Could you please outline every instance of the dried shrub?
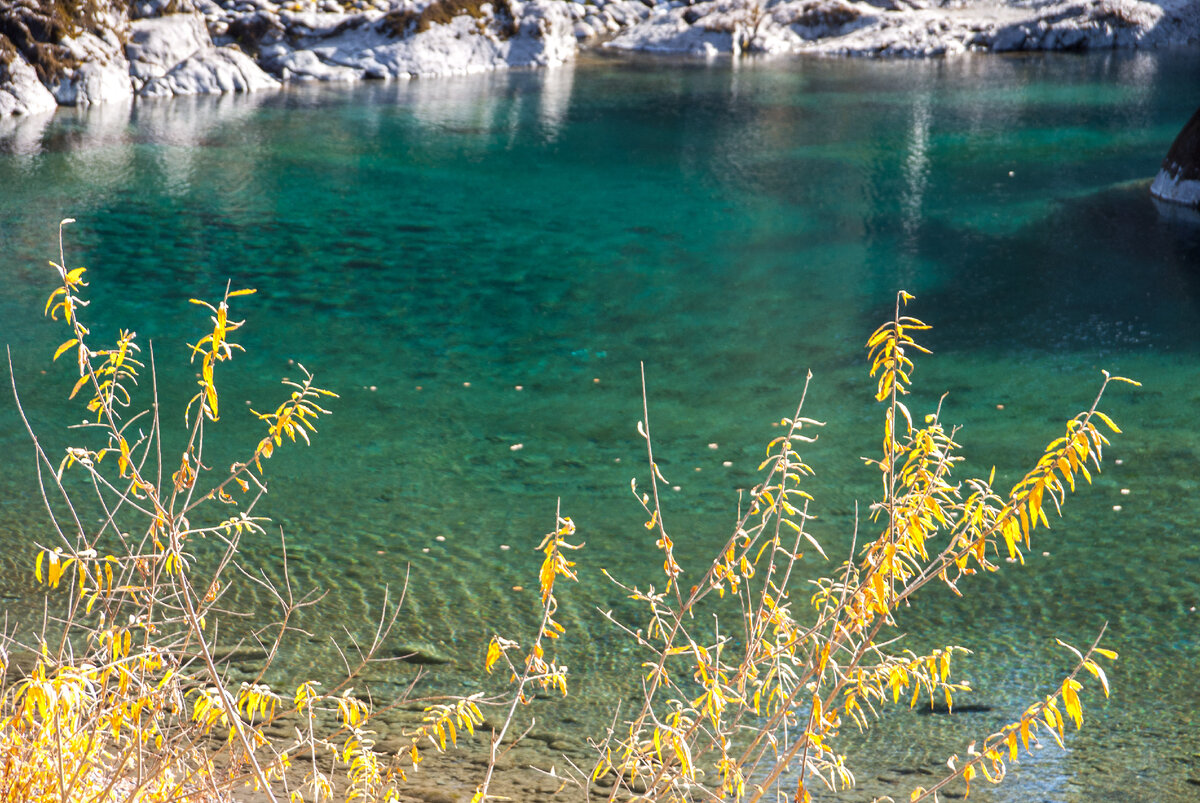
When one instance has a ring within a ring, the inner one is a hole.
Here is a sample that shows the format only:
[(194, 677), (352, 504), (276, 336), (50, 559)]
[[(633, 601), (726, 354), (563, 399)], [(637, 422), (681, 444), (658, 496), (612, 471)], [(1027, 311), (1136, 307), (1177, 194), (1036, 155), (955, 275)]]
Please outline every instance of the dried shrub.
[(839, 27), (858, 20), (861, 16), (861, 12), (853, 6), (843, 0), (820, 0), (804, 4), (786, 24), (808, 27)]
[(1134, 8), (1117, 0), (1104, 0), (1092, 9), (1090, 16), (1091, 20), (1097, 23), (1104, 24), (1117, 28), (1137, 28), (1141, 26), (1142, 22)]
[(490, 18), (484, 6), (491, 6), (491, 20), (495, 22), (497, 35), (505, 40), (519, 33), (519, 25), (509, 0), (436, 0), (419, 11), (408, 8), (400, 8), (387, 13), (380, 22), (380, 30), (399, 38), (428, 31), (433, 24), (448, 25), (456, 17), (466, 15), (486, 23)]
[(262, 41), (273, 31), (281, 31), (277, 24), (265, 14), (260, 12), (250, 15), (239, 16), (229, 23), (227, 33), (245, 52), (253, 55), (259, 52)]
[(8, 74), (7, 68), (12, 62), (18, 51), (8, 38), (4, 34), (0, 34), (0, 78), (7, 78)]

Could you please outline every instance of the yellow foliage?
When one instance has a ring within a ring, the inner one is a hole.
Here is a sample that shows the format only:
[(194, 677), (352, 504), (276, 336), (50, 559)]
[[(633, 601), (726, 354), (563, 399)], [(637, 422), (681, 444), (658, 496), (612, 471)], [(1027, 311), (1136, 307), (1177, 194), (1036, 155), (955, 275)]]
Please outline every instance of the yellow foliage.
[[(763, 473), (733, 531), (689, 594), (671, 593), (679, 567), (666, 571), (668, 593), (621, 586), (630, 597), (646, 605), (650, 619), (641, 627), (616, 623), (637, 639), (645, 684), (643, 701), (622, 730), (605, 741), (591, 777), (616, 776), (610, 801), (626, 794), (653, 801), (690, 799), (697, 783), (720, 799), (760, 801), (790, 777), (798, 778), (795, 799), (809, 800), (808, 780), (836, 789), (853, 785), (853, 775), (835, 745), (845, 720), (867, 729), (881, 706), (923, 700), (953, 708), (955, 694), (969, 693), (969, 685), (953, 678), (952, 655), (968, 651), (952, 644), (924, 655), (890, 650), (900, 615), (917, 591), (936, 581), (960, 596), (962, 581), (980, 570), (997, 571), (999, 553), (1022, 562), (1035, 528), (1048, 525), (1047, 507), (1059, 513), (1068, 493), (1099, 468), (1106, 440), (1096, 423), (1120, 430), (1093, 405), (1067, 422), (1065, 435), (1049, 443), (1036, 464), (1005, 497), (991, 487), (995, 476), (955, 479), (961, 459), (956, 430), (942, 426), (940, 405), (918, 425), (899, 397), (910, 392), (914, 353), (929, 353), (913, 337), (930, 326), (900, 312), (913, 297), (900, 293), (892, 320), (879, 327), (866, 342), (871, 376), (877, 379), (875, 399), (884, 403), (882, 455), (866, 462), (880, 472), (882, 496), (869, 510), (881, 529), (830, 574), (815, 579), (811, 613), (796, 612), (788, 603), (789, 583), (807, 549), (826, 554), (808, 528), (812, 498), (801, 485), (814, 472), (798, 454), (816, 421), (797, 414), (782, 421), (786, 434), (771, 441), (759, 471)], [(1061, 741), (1065, 719), (1082, 725), (1079, 673), (1086, 668), (1108, 693), (1107, 680), (1093, 657), (1107, 654), (1094, 643), (1055, 692), (1028, 709), (1020, 720), (968, 748), (968, 761), (951, 760), (951, 775), (932, 787), (914, 789), (910, 800), (925, 800), (954, 780), (1000, 782), (1007, 761), (1016, 760), (1018, 739), (1025, 747), (1039, 730)], [(697, 624), (715, 619), (701, 606), (714, 590), (718, 598), (731, 593), (743, 612), (736, 643)], [(651, 494), (634, 492), (663, 544), (670, 544), (656, 487), (661, 478), (648, 448)], [(648, 402), (638, 431), (649, 443)], [(1110, 381), (1129, 381), (1105, 374), (1101, 394)]]
[[(105, 508), (140, 522), (141, 532), (117, 530), (117, 515), (90, 533), (69, 498), (60, 518), (78, 526), (36, 552), (33, 575), (60, 608), (64, 634), (57, 649), (44, 643), (25, 678), (0, 678), (0, 800), (73, 803), (113, 798), (152, 803), (226, 795), (242, 783), (291, 801), (390, 800), (429, 747), (446, 751), (484, 724), (483, 694), (433, 700), (392, 756), (376, 747), (370, 696), (356, 696), (348, 678), (325, 691), (312, 679), (283, 696), (258, 677), (235, 687), (227, 681), (210, 642), (221, 614), (222, 572), (239, 558), (239, 539), (265, 529), (249, 511), (265, 487), (262, 464), (287, 442), (308, 442), (333, 393), (317, 386), (307, 369), (299, 380), (284, 379), (284, 400), (255, 417), (266, 426), (242, 460), (219, 472), (201, 460), (205, 426), (219, 420), (218, 366), (243, 349), (230, 339), (245, 322), (230, 319), (230, 302), (255, 291), (226, 289), (218, 303), (191, 300), (209, 311), (211, 326), (189, 349), (200, 362), (200, 388), (184, 409), (188, 437), (180, 452), (163, 457), (157, 416), (130, 412), (142, 365), (135, 333), (121, 329), (112, 348), (94, 348), (80, 314), (86, 308), (84, 268), (66, 269), (60, 242), (59, 283), (46, 302), (45, 314), (70, 330), (52, 357), (74, 352), (79, 367), (71, 398), (88, 389), (84, 404), (100, 442), (71, 446), (56, 465), (38, 448), (46, 482), (60, 483), (66, 470), (84, 472)], [(810, 801), (809, 783), (848, 789), (855, 778), (838, 744), (844, 724), (868, 729), (884, 705), (953, 702), (971, 688), (954, 677), (955, 644), (920, 655), (894, 646), (903, 611), (924, 587), (938, 583), (957, 595), (973, 573), (1001, 569), (999, 556), (1023, 561), (1035, 533), (1101, 465), (1107, 435), (1121, 430), (1095, 403), (1075, 416), (1006, 495), (993, 488), (994, 475), (962, 478), (957, 429), (943, 425), (941, 407), (918, 419), (898, 398), (909, 393), (915, 353), (929, 353), (913, 336), (930, 326), (900, 312), (913, 297), (899, 293), (893, 316), (866, 341), (875, 399), (883, 404), (881, 455), (867, 461), (881, 488), (866, 525), (874, 529), (844, 560), (813, 580), (808, 604), (793, 604), (800, 563), (810, 554), (829, 559), (809, 527), (817, 505), (804, 485), (815, 472), (800, 455), (821, 423), (803, 416), (804, 399), (768, 446), (759, 481), (741, 503), (733, 531), (686, 590), (658, 491), (664, 478), (654, 457), (647, 398), (637, 429), (646, 442), (647, 491), (630, 484), (663, 561), (663, 588), (617, 585), (647, 616), (639, 626), (604, 615), (635, 642), (643, 696), (597, 745), (597, 764), (573, 778), (581, 785), (611, 779), (610, 802), (624, 795), (647, 801), (710, 799), (759, 801), (770, 794)], [(568, 693), (568, 671), (547, 650), (567, 629), (557, 620), (559, 579), (577, 581), (575, 523), (556, 510), (554, 525), (537, 546), (540, 623), (525, 647), (496, 634), (483, 659), (486, 673), (503, 660), (513, 684), (506, 716), (491, 740), (491, 761), (473, 800), (486, 801), (501, 744), (532, 687)], [(911, 802), (933, 798), (950, 782), (1002, 781), (1007, 765), (1044, 735), (1062, 743), (1068, 722), (1083, 726), (1083, 671), (1110, 692), (1099, 658), (1117, 658), (1097, 641), (1084, 651), (1070, 649), (1076, 663), (1059, 685), (1003, 728), (971, 744), (939, 783), (911, 791)], [(209, 536), (229, 546), (225, 561), (205, 574), (187, 542)], [(281, 606), (278, 640), (290, 629), (287, 618), (300, 607), (288, 588), (275, 592)], [(739, 606), (737, 627), (725, 628), (710, 604), (723, 597)], [(131, 758), (151, 748), (164, 758), (147, 777)], [(273, 656), (279, 640), (264, 645)]]

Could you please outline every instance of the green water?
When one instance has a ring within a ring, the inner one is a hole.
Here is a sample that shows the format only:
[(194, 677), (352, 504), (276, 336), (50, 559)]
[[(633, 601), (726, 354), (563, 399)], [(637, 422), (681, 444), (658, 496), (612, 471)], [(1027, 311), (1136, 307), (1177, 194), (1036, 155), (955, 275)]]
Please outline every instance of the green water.
[[(904, 620), (919, 644), (958, 641), (977, 650), (963, 666), (981, 710), (942, 718), (897, 712), (857, 745), (860, 788), (849, 799), (906, 792), (970, 740), (1012, 720), (1070, 664), (1054, 637), (1084, 645), (1108, 621), (1114, 699), (1085, 694), (1086, 730), (1023, 761), (1003, 787), (971, 791), (985, 801), (1195, 800), (1200, 794), (1200, 648), (1196, 378), (1200, 369), (1200, 220), (1160, 214), (1145, 190), (1172, 138), (1200, 101), (1195, 53), (901, 61), (777, 61), (739, 66), (595, 59), (555, 71), (151, 103), (0, 123), (0, 338), (13, 348), (14, 374), (34, 426), (54, 450), (68, 441), (55, 426), (71, 367), (47, 363), (62, 334), (40, 317), (58, 220), (69, 215), (68, 261), (91, 267), (96, 333), (130, 325), (155, 346), (166, 407), (191, 395), (184, 343), (205, 324), (188, 297), (218, 297), (227, 279), (260, 292), (242, 303), (246, 352), (227, 373), (223, 445), (253, 436), (241, 403), (272, 404), (275, 379), (300, 361), (341, 394), (312, 449), (286, 450), (271, 462), (272, 492), (260, 509), (285, 527), (296, 583), (330, 591), (319, 613), (301, 621), (316, 634), (284, 658), (289, 672), (325, 671), (336, 658), (324, 639), (369, 634), (385, 587), (410, 580), (396, 643), (429, 642), (456, 660), (430, 673), (428, 689), (500, 689), (478, 670), (492, 632), (520, 639), (533, 627), (536, 599), (536, 545), (560, 504), (579, 526), (581, 584), (562, 592), (563, 655), (573, 672), (573, 703), (536, 702), (537, 715), (575, 738), (609, 721), (611, 703), (629, 692), (638, 655), (594, 610), (629, 611), (599, 571), (646, 583), (657, 561), (628, 481), (645, 478), (638, 363), (645, 362), (657, 457), (669, 482), (667, 520), (691, 568), (725, 536), (778, 418), (793, 411), (809, 369), (815, 374), (806, 412), (829, 423), (807, 458), (817, 471), (818, 534), (834, 552), (848, 548), (856, 501), (870, 502), (873, 476), (856, 458), (873, 454), (880, 434), (861, 345), (903, 287), (917, 295), (912, 312), (935, 325), (917, 370), (915, 408), (929, 407), (947, 390), (944, 420), (959, 423), (972, 469), (1013, 481), (1072, 413), (1090, 403), (1103, 368), (1144, 381), (1143, 390), (1116, 389), (1104, 406), (1127, 430), (1111, 447), (1105, 473), (1069, 504), (1028, 565), (968, 584), (962, 601), (927, 594)], [(29, 536), (45, 534), (28, 439), (7, 393), (0, 402), (0, 594), (16, 609), (33, 598)], [(275, 533), (248, 543), (254, 557), (274, 567)], [(403, 665), (381, 687), (412, 677)], [(245, 582), (232, 599), (256, 599)]]

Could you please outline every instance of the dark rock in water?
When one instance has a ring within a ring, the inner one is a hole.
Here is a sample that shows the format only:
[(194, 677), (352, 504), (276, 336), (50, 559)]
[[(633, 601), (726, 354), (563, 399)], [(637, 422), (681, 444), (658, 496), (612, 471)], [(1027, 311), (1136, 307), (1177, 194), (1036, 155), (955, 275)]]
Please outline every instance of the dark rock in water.
[(246, 663), (256, 664), (266, 660), (268, 656), (267, 650), (260, 646), (242, 643), (234, 646), (224, 647), (215, 646), (211, 648), (211, 654), (215, 662)]
[(1152, 195), (1162, 200), (1193, 207), (1200, 207), (1200, 109), (1196, 110), (1172, 144), (1151, 187)]
[(986, 713), (994, 710), (991, 706), (984, 704), (967, 704), (955, 705), (952, 710), (939, 702), (932, 707), (933, 708), (918, 705), (914, 710), (923, 715), (944, 715), (978, 713)]
[(390, 657), (412, 664), (425, 665), (438, 665), (452, 663), (453, 659), (430, 644), (412, 643), (405, 643), (390, 651)]

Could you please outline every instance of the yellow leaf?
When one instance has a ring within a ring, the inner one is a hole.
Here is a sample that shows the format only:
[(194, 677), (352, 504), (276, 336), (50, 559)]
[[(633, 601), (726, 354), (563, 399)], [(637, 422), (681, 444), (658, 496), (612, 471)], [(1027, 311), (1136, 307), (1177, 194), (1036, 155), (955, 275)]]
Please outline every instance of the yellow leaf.
[(54, 354), (52, 361), (56, 361), (60, 356), (72, 347), (78, 344), (78, 339), (73, 338), (60, 345)]
[(1116, 660), (1118, 657), (1118, 653), (1108, 649), (1097, 647), (1094, 650), (1095, 653), (1111, 660)]
[(1062, 695), (1067, 713), (1073, 721), (1077, 729), (1081, 728), (1082, 724), (1082, 709), (1076, 691), (1079, 686), (1079, 681), (1069, 680), (1064, 684), (1062, 691)]
[(1096, 663), (1089, 661), (1084, 663), (1085, 668), (1099, 680), (1106, 697), (1106, 699), (1109, 695), (1109, 687), (1105, 673)]
[(489, 645), (485, 661), (485, 670), (490, 673), (494, 664), (498, 661), (501, 655), (501, 650), (497, 640), (494, 636)]
[(46, 303), (44, 314), (49, 315), (50, 313), (52, 303), (57, 296), (66, 292), (66, 289), (60, 287), (54, 290), (50, 295)]
[(76, 383), (68, 397), (68, 399), (73, 399), (90, 378), (88, 375), (83, 375)]

